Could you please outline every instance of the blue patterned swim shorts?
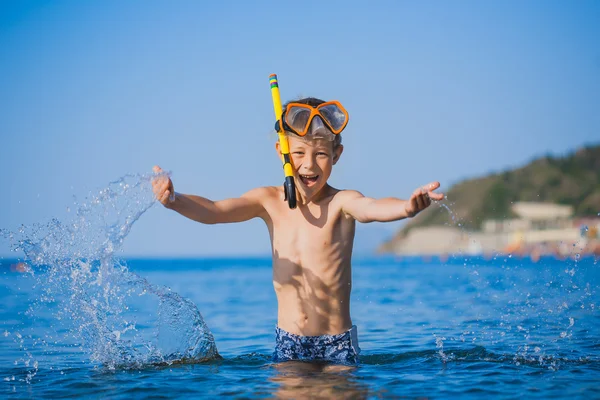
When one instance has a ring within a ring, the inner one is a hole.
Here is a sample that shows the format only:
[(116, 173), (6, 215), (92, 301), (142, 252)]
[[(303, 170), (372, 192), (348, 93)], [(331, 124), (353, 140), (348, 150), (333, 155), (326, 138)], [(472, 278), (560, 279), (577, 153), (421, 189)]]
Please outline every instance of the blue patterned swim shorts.
[(357, 330), (356, 326), (352, 326), (350, 330), (336, 335), (306, 336), (301, 336), (290, 333), (276, 326), (276, 345), (273, 360), (279, 362), (294, 360), (309, 361), (322, 361), (346, 364), (354, 364), (358, 363), (358, 355), (360, 351), (358, 344)]

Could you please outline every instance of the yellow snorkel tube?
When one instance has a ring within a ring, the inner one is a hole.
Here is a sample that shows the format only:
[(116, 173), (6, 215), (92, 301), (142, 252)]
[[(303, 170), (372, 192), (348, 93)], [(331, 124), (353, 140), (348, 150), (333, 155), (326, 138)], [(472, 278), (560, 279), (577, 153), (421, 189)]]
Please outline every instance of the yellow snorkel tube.
[[(295, 209), (297, 204), (296, 195), (296, 191), (290, 154), (288, 140), (283, 127), (283, 123), (278, 123), (278, 134), (280, 147), (283, 158), (283, 166), (285, 177), (284, 187), (285, 199), (288, 203), (290, 209)], [(270, 85), (276, 121), (280, 121), (283, 113), (276, 73), (269, 76)]]

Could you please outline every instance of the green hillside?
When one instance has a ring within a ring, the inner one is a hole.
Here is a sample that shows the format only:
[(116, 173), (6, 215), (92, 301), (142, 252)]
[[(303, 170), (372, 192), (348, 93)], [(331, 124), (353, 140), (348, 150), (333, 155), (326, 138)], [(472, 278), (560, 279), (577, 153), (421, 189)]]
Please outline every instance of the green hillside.
[(559, 158), (548, 156), (534, 160), (527, 165), (517, 169), (461, 182), (451, 187), (447, 193), (447, 200), (445, 201), (452, 213), (442, 207), (432, 206), (406, 224), (400, 233), (400, 237), (414, 227), (451, 224), (459, 223), (467, 229), (478, 230), (484, 220), (509, 218), (513, 216), (510, 210), (511, 203), (519, 201), (550, 202), (574, 206), (575, 216), (597, 216), (600, 211), (600, 144), (582, 148), (567, 156)]

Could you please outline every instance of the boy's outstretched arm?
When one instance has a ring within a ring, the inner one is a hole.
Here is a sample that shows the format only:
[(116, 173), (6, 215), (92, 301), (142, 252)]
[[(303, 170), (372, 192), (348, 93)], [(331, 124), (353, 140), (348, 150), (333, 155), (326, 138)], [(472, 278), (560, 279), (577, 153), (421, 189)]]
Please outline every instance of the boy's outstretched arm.
[(363, 196), (360, 192), (350, 191), (344, 201), (342, 208), (344, 212), (360, 222), (386, 222), (395, 221), (414, 216), (426, 208), (431, 204), (431, 200), (442, 200), (445, 196), (441, 193), (432, 192), (440, 186), (439, 182), (434, 182), (416, 189), (408, 200), (392, 198), (375, 199)]
[[(264, 209), (260, 200), (263, 194), (261, 192), (262, 188), (255, 189), (250, 191), (238, 198), (222, 200), (217, 202), (199, 196), (176, 193), (171, 180), (167, 175), (159, 175), (152, 181), (153, 189), (155, 196), (165, 207), (173, 210), (193, 220), (206, 224), (241, 222), (260, 216)], [(156, 166), (153, 169), (155, 173), (159, 174), (163, 172), (160, 167)]]

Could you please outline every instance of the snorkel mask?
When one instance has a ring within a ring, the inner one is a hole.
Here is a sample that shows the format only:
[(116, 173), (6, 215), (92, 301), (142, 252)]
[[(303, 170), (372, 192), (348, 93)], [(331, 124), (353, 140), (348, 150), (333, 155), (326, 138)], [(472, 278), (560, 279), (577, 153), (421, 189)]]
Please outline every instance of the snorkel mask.
[(283, 130), (294, 133), (299, 136), (303, 137), (309, 135), (316, 137), (327, 137), (333, 139), (333, 135), (341, 134), (348, 122), (348, 113), (338, 101), (328, 101), (315, 106), (297, 102), (290, 102), (283, 111), (281, 119), (276, 122), (275, 126), (275, 130), (279, 132), (283, 126)]
[(285, 198), (288, 202), (290, 209), (295, 209), (297, 204), (295, 184), (294, 180), (288, 141), (286, 133), (290, 132), (301, 137), (309, 136), (314, 139), (321, 138), (332, 140), (343, 131), (348, 122), (349, 116), (347, 112), (338, 101), (329, 101), (314, 106), (298, 102), (289, 102), (284, 111), (281, 104), (277, 77), (275, 73), (269, 77), (276, 120), (275, 129), (278, 133), (285, 177), (284, 188)]

